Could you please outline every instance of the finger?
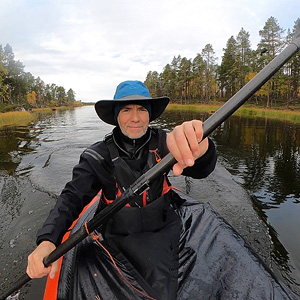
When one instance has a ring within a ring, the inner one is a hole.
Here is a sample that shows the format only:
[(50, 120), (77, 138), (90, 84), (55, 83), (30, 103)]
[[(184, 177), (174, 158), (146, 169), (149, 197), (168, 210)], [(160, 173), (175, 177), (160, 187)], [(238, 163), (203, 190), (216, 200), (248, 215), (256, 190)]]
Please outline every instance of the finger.
[(184, 126), (184, 132), (186, 136), (187, 142), (188, 140), (189, 149), (192, 153), (193, 157), (197, 157), (200, 155), (199, 150), (199, 142), (201, 141), (202, 135), (202, 123), (201, 121), (193, 120), (193, 121), (183, 124)]
[(192, 123), (195, 131), (197, 142), (200, 143), (203, 137), (203, 122), (199, 120), (192, 120)]
[(209, 145), (208, 138), (205, 138), (199, 145), (199, 150), (200, 154), (199, 157), (205, 154), (208, 149)]
[(179, 152), (181, 157), (181, 161), (184, 163), (180, 162), (182, 166), (186, 165), (191, 167), (194, 163), (193, 155), (190, 148), (189, 139), (193, 144), (196, 140), (192, 132), (194, 132), (193, 128), (190, 122), (184, 122), (182, 125), (177, 127), (174, 131), (174, 135)]
[(49, 275), (51, 279), (54, 279), (55, 276), (58, 271), (59, 267), (59, 260), (55, 261), (53, 264), (52, 262), (50, 274)]
[(167, 135), (167, 146), (169, 150), (178, 163), (184, 165), (184, 162), (179, 149), (178, 146), (177, 142), (175, 138), (174, 130), (172, 132)]
[(45, 276), (49, 274), (50, 270), (50, 268), (45, 268), (44, 266), (40, 265), (35, 265), (27, 267), (26, 272), (29, 277), (33, 279), (34, 278), (40, 278)]

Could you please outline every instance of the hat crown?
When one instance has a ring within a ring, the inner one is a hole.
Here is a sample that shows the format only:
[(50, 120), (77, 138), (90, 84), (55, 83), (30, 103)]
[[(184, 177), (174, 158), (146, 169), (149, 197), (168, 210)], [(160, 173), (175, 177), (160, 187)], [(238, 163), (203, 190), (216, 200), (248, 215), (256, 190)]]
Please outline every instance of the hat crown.
[(144, 97), (151, 98), (150, 92), (149, 91), (147, 87), (140, 81), (124, 81), (117, 86), (116, 91), (114, 96), (114, 100), (120, 99), (128, 96), (135, 95), (139, 95)]

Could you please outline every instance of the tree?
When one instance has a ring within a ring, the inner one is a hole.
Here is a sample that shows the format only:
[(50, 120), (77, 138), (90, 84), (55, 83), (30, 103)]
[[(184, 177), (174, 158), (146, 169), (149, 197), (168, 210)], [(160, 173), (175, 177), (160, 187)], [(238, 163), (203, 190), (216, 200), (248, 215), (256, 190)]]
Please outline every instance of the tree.
[(239, 72), (238, 68), (237, 47), (237, 42), (232, 35), (228, 40), (226, 46), (224, 50), (224, 54), (222, 58), (222, 63), (218, 69), (220, 86), (221, 92), (226, 98), (230, 98), (234, 94), (238, 88), (238, 80), (237, 82)]
[(4, 84), (6, 84), (8, 89), (10, 101), (12, 104), (16, 102), (17, 104), (21, 104), (22, 100), (24, 100), (26, 92), (24, 90), (24, 86), (22, 80), (22, 76), (24, 72), (24, 65), (19, 61), (15, 61), (14, 58), (14, 54), (12, 48), (8, 43), (4, 48), (3, 51), (3, 65), (7, 71), (7, 74), (4, 80)]
[(259, 31), (259, 35), (261, 36), (261, 40), (258, 45), (258, 48), (261, 50), (266, 49), (266, 53), (273, 59), (282, 49), (285, 44), (282, 36), (285, 30), (284, 30), (280, 27), (276, 18), (272, 17), (270, 17), (266, 22), (262, 30)]
[[(297, 98), (299, 99), (300, 95), (300, 54), (298, 51), (292, 58), (289, 62), (288, 64), (290, 68), (290, 85), (291, 89), (289, 95), (290, 97), (293, 101), (294, 105)], [(289, 41), (291, 41), (291, 36), (293, 36), (296, 30), (300, 24), (300, 18), (298, 18), (295, 22), (292, 33), (292, 35), (288, 35)], [(287, 103), (289, 103), (290, 99), (288, 99)]]
[(33, 87), (33, 88), (36, 93), (37, 97), (37, 101), (40, 106), (44, 106), (45, 105), (44, 101), (45, 91), (45, 84), (43, 80), (39, 77), (38, 76), (35, 80), (34, 78)]
[[(34, 91), (34, 83), (35, 79), (33, 75), (29, 72), (25, 73), (22, 76), (23, 85), (25, 90), (24, 93), (27, 94), (27, 103), (28, 101), (28, 93), (32, 93), (30, 92)], [(35, 97), (35, 103), (34, 103), (36, 106), (36, 94)]]
[[(284, 30), (281, 29), (277, 21), (274, 17), (270, 17), (266, 22), (262, 30), (259, 31), (261, 38), (256, 50), (251, 50), (250, 35), (243, 27), (236, 37), (232, 36), (228, 39), (224, 52), (220, 66), (217, 66), (215, 54), (212, 45), (208, 44), (203, 48), (202, 52), (192, 59), (179, 56), (174, 56), (171, 62), (165, 66), (162, 73), (154, 71), (148, 73), (145, 81), (150, 90), (152, 96), (166, 95), (170, 96), (172, 100), (180, 100), (182, 104), (195, 99), (201, 103), (207, 103), (214, 97), (220, 96), (228, 98), (244, 86), (251, 76), (257, 73), (282, 50), (284, 45), (291, 42), (292, 33), (289, 30), (286, 37), (283, 36)], [(277, 103), (283, 104), (286, 98), (287, 105), (299, 97), (300, 71), (300, 53), (298, 53), (278, 72), (268, 81), (256, 95), (256, 101), (266, 101), (265, 107), (277, 105)]]
[(67, 100), (69, 104), (71, 104), (75, 102), (75, 92), (71, 89), (69, 89), (67, 93)]
[[(259, 35), (261, 36), (261, 40), (258, 46), (258, 50), (265, 55), (261, 55), (259, 60), (261, 68), (271, 61), (282, 49), (285, 44), (283, 39), (283, 35), (284, 31), (279, 25), (277, 19), (271, 16), (266, 22), (262, 30), (259, 31)], [(269, 86), (269, 93), (267, 96), (266, 108), (272, 106), (272, 102), (274, 95), (275, 97), (276, 84), (278, 84), (278, 80), (280, 76), (281, 72), (279, 72), (268, 81)]]
[(216, 60), (215, 53), (211, 44), (207, 44), (203, 49), (201, 53), (202, 56), (205, 63), (205, 102), (208, 103), (211, 97), (211, 80), (214, 76), (216, 67), (215, 62)]
[[(15, 56), (12, 48), (8, 43), (4, 48), (0, 44), (0, 103), (8, 103), (20, 105), (28, 103), (28, 97), (34, 91), (36, 95), (35, 104), (40, 106), (51, 105), (58, 105), (59, 101), (63, 103), (67, 102), (75, 97), (75, 93), (71, 88), (68, 98), (63, 87), (62, 86), (58, 92), (58, 87), (54, 84), (46, 85), (40, 77), (36, 78), (29, 72), (24, 72), (24, 66), (22, 62), (15, 60)], [(31, 98), (29, 102), (33, 102)]]
[(174, 86), (176, 93), (174, 96), (175, 99), (177, 99), (181, 98), (181, 87), (179, 82), (178, 81), (179, 72), (180, 68), (181, 59), (181, 55), (179, 55), (176, 57), (174, 56), (172, 61), (171, 63), (171, 67), (173, 71), (174, 78), (174, 82), (175, 86)]
[(179, 67), (178, 76), (178, 80), (177, 80), (179, 88), (180, 94), (181, 104), (183, 99), (185, 100), (185, 105), (188, 97), (189, 99), (190, 95), (190, 89), (191, 71), (192, 65), (191, 60), (190, 60), (185, 57), (181, 59)]
[(58, 86), (56, 84), (52, 83), (49, 87), (49, 93), (51, 97), (51, 99), (49, 100), (56, 101), (57, 99), (57, 94)]
[(7, 103), (9, 100), (9, 93), (7, 87), (4, 82), (5, 79), (7, 75), (7, 71), (4, 67), (1, 61), (1, 48), (0, 51), (0, 103)]
[(250, 34), (243, 29), (242, 27), (236, 38), (237, 46), (237, 69), (239, 70), (238, 77), (238, 89), (242, 88), (245, 84), (245, 78), (248, 73), (251, 72), (251, 61), (252, 53), (250, 40)]
[(200, 103), (204, 98), (204, 94), (205, 88), (204, 90), (205, 82), (205, 78), (204, 76), (206, 68), (206, 65), (201, 55), (198, 53), (192, 62), (192, 92), (193, 98), (198, 98)]
[(27, 101), (29, 105), (34, 106), (35, 106), (36, 102), (36, 95), (35, 91), (31, 91), (33, 92), (28, 92), (27, 95)]
[(148, 72), (145, 82), (144, 82), (147, 87), (149, 90), (152, 97), (158, 97), (160, 94), (159, 81), (160, 83), (159, 76), (159, 75), (157, 71), (152, 71), (154, 72), (149, 71), (151, 72)]
[(171, 99), (175, 99), (176, 97), (176, 71), (172, 68), (170, 64), (167, 64), (164, 68), (163, 72), (161, 74), (161, 79), (163, 83), (162, 94), (167, 96), (171, 98)]
[(64, 87), (61, 86), (57, 88), (57, 99), (59, 106), (62, 106), (66, 104), (65, 102), (66, 100), (66, 93)]

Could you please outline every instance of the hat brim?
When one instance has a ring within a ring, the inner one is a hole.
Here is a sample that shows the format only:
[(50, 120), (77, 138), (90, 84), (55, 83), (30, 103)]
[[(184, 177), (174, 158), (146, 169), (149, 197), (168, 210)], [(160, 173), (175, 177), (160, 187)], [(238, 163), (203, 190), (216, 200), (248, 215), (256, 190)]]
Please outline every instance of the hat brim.
[(139, 104), (139, 102), (145, 102), (146, 99), (151, 106), (151, 115), (150, 122), (154, 120), (160, 116), (164, 111), (168, 104), (170, 99), (167, 97), (149, 98), (141, 96), (137, 98), (129, 97), (125, 97), (120, 99), (114, 100), (101, 100), (95, 103), (95, 108), (96, 112), (100, 119), (106, 123), (117, 126), (116, 121), (114, 117), (114, 109), (116, 104)]

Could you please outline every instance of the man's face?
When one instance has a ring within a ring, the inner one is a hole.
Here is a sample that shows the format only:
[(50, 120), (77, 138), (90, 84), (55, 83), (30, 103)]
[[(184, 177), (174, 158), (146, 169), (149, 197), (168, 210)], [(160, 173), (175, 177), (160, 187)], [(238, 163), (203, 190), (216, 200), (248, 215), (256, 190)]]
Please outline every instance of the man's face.
[(141, 137), (146, 133), (149, 123), (149, 114), (147, 110), (147, 109), (140, 105), (134, 104), (130, 104), (125, 106), (120, 110), (120, 111), (117, 118), (118, 123), (121, 130), (124, 135), (132, 139), (136, 139)]

